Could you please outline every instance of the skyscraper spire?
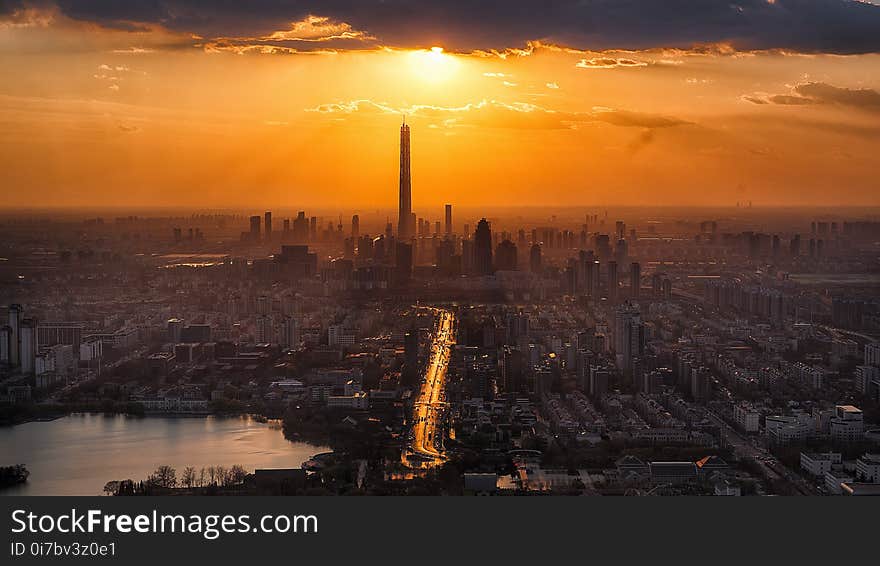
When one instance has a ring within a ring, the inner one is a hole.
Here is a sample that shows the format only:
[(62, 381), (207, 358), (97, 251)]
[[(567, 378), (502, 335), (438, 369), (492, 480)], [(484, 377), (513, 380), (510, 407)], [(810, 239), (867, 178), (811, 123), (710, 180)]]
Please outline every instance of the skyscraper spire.
[(399, 205), (398, 228), (398, 238), (402, 240), (408, 240), (413, 236), (412, 215), (411, 186), (410, 161), (410, 130), (408, 125), (406, 125), (404, 115), (404, 121), (400, 129), (400, 162), (399, 185)]

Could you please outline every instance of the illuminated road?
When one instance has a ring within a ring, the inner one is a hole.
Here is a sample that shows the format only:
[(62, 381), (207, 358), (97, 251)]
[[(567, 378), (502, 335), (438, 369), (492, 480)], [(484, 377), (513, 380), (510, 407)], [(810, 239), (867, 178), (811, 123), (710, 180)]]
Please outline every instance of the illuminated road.
[[(454, 342), (453, 328), (454, 315), (448, 311), (437, 309), (436, 313), (439, 318), (432, 344), (432, 349), (422, 385), (415, 405), (413, 417), (413, 431), (410, 450), (415, 455), (420, 467), (439, 465), (444, 459), (441, 440), (442, 432), (441, 422), (445, 404), (445, 383), (451, 346)], [(442, 447), (437, 449), (438, 444)]]

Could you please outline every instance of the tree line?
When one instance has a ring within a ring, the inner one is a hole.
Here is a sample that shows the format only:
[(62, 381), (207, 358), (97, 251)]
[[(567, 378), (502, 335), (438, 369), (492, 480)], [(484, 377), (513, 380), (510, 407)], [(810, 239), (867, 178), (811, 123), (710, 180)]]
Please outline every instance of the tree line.
[(228, 468), (222, 465), (203, 467), (197, 470), (191, 466), (187, 466), (179, 473), (173, 466), (161, 465), (145, 479), (139, 481), (131, 480), (114, 480), (106, 483), (103, 490), (106, 495), (136, 495), (152, 493), (157, 491), (179, 489), (229, 488), (242, 485), (249, 474), (241, 465), (234, 465)]

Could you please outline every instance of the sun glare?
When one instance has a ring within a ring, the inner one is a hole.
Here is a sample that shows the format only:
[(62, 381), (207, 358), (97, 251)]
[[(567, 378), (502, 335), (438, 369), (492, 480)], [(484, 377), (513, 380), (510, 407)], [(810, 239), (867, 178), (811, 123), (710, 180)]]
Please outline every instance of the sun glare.
[(460, 62), (452, 55), (445, 53), (443, 47), (435, 46), (429, 49), (422, 49), (411, 52), (410, 57), (411, 66), (414, 74), (422, 80), (433, 83), (437, 83), (446, 81), (453, 77), (457, 70)]

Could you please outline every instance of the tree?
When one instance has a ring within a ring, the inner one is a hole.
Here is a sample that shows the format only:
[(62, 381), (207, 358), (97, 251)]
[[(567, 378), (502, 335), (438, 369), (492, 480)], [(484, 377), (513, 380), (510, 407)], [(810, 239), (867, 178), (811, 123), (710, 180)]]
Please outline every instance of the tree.
[(196, 483), (196, 472), (194, 467), (188, 466), (183, 471), (181, 479), (181, 483), (185, 488), (190, 489), (194, 487)]
[(229, 483), (232, 485), (239, 485), (243, 483), (247, 475), (247, 471), (243, 467), (239, 465), (233, 465), (229, 471)]
[(155, 486), (165, 488), (173, 488), (177, 485), (176, 471), (172, 466), (163, 465), (158, 467), (154, 473), (148, 478), (148, 482)]
[(103, 489), (104, 493), (110, 496), (114, 496), (118, 494), (120, 489), (120, 482), (115, 480), (114, 481), (110, 481), (106, 483)]

